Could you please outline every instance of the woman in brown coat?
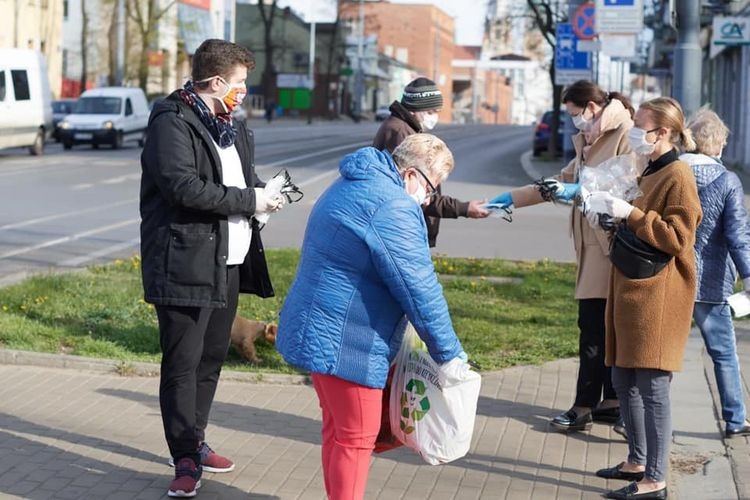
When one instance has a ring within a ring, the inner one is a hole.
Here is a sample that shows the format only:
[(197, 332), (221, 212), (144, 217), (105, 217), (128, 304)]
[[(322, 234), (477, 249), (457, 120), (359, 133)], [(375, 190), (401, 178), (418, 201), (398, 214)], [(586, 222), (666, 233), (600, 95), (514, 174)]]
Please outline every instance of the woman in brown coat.
[[(606, 316), (606, 364), (612, 367), (612, 377), (628, 433), (629, 454), (626, 462), (597, 472), (599, 477), (639, 481), (618, 490), (607, 492), (606, 498), (662, 499), (667, 497), (665, 477), (668, 464), (671, 435), (670, 384), (672, 372), (681, 370), (684, 351), (690, 328), (696, 289), (696, 268), (694, 252), (695, 233), (702, 215), (695, 179), (689, 166), (678, 159), (677, 146), (690, 150), (696, 148), (691, 133), (685, 126), (683, 112), (678, 102), (667, 96), (642, 103), (635, 117), (635, 126), (628, 135), (634, 152), (650, 158), (640, 182), (641, 196), (635, 199), (632, 205), (605, 192), (592, 193), (585, 203), (587, 209), (597, 213), (603, 213), (624, 222), (618, 229), (612, 252), (612, 266)], [(617, 243), (630, 233), (630, 242), (647, 249), (650, 262), (662, 262), (661, 266), (643, 267), (643, 261), (632, 252), (618, 250)]]
[[(577, 260), (575, 297), (578, 301), (579, 352), (580, 362), (574, 406), (551, 420), (551, 426), (562, 431), (578, 431), (590, 428), (593, 419), (613, 423), (619, 416), (617, 396), (612, 386), (610, 370), (604, 364), (605, 311), (610, 269), (608, 235), (598, 226), (592, 227), (579, 209), (572, 209), (571, 214), (571, 229)], [(557, 194), (557, 198), (571, 198), (577, 194), (579, 173), (583, 166), (594, 167), (613, 157), (631, 152), (626, 135), (633, 125), (632, 116), (633, 110), (627, 98), (615, 92), (607, 93), (592, 82), (581, 80), (564, 89), (563, 100), (569, 114), (580, 131), (573, 139), (577, 155), (555, 178), (565, 184), (566, 190)], [(505, 206), (513, 205), (518, 208), (540, 203), (544, 200), (537, 185), (529, 185), (498, 196), (490, 202), (501, 202), (505, 196)]]

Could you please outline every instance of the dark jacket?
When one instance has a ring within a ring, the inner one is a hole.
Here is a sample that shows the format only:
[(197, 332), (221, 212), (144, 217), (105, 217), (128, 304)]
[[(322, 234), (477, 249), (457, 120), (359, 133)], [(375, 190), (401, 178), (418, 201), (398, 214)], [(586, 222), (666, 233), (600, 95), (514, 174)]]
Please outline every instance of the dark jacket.
[(742, 278), (750, 277), (750, 231), (744, 197), (744, 192), (740, 179), (712, 158), (698, 154), (684, 154), (680, 158), (691, 166), (696, 179), (703, 214), (703, 218), (697, 230), (695, 248), (698, 286), (696, 300), (701, 302), (722, 303), (733, 293), (737, 274)]
[[(394, 101), (390, 106), (391, 116), (384, 121), (377, 132), (372, 147), (391, 153), (407, 136), (421, 132), (421, 126), (410, 112), (398, 101)], [(431, 200), (429, 205), (423, 208), (428, 231), (428, 240), (430, 248), (436, 245), (436, 239), (439, 232), (440, 218), (454, 218), (467, 216), (469, 203), (460, 201), (451, 197), (439, 194)], [(441, 189), (439, 185), (437, 191), (441, 194)]]
[[(227, 307), (226, 261), (228, 252), (228, 216), (238, 214), (253, 215), (255, 208), (255, 187), (263, 186), (254, 172), (254, 138), (241, 121), (234, 122), (238, 132), (235, 144), (242, 163), (248, 189), (223, 186), (220, 159), (208, 131), (190, 107), (183, 103), (176, 92), (156, 105), (150, 116), (146, 143), (141, 156), (142, 173), (140, 199), (142, 272), (145, 301), (160, 305), (204, 307)], [(251, 246), (244, 262), (240, 267), (240, 291), (266, 297), (273, 295), (257, 223), (253, 221)]]

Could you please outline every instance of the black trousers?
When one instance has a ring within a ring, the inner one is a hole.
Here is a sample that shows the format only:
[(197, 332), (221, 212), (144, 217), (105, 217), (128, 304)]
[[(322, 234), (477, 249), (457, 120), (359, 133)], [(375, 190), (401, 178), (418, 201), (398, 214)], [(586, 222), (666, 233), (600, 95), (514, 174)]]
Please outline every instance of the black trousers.
[(579, 303), (578, 325), (580, 330), (579, 345), (579, 354), (580, 364), (577, 383), (575, 406), (594, 408), (603, 399), (618, 399), (612, 385), (611, 369), (605, 366), (604, 362), (605, 354), (605, 319), (606, 299), (581, 299)]
[(169, 449), (175, 463), (184, 457), (191, 457), (197, 463), (201, 463), (196, 448), (205, 438), (205, 431), (221, 368), (228, 352), (231, 329), (237, 307), (239, 291), (239, 270), (237, 266), (228, 266), (228, 300), (226, 308), (155, 306), (159, 324), (162, 355), (160, 387), (160, 407), (165, 434)]

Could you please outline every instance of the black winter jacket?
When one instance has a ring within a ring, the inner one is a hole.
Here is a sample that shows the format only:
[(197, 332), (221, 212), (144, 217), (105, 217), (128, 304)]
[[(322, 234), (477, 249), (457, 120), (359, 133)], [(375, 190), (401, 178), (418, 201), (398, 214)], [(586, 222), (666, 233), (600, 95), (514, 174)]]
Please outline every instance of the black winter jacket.
[[(238, 132), (235, 144), (243, 166), (247, 189), (223, 186), (220, 159), (207, 129), (189, 106), (183, 103), (176, 92), (155, 106), (150, 116), (146, 142), (141, 157), (142, 170), (140, 200), (142, 273), (145, 301), (160, 305), (207, 307), (227, 307), (226, 263), (228, 252), (228, 216), (239, 214), (252, 216), (255, 209), (255, 188), (264, 186), (254, 173), (254, 138), (242, 122), (234, 122)], [(253, 220), (251, 246), (244, 262), (240, 267), (240, 291), (265, 297), (274, 296), (257, 223)]]

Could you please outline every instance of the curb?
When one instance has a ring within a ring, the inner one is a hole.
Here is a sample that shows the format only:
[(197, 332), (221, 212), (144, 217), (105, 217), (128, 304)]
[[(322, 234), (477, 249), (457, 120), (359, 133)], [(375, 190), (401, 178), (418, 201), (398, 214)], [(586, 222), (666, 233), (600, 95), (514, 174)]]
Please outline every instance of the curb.
[[(0, 364), (11, 365), (30, 365), (48, 368), (71, 369), (131, 377), (135, 376), (144, 377), (158, 377), (160, 373), (160, 365), (155, 363), (134, 362), (96, 358), (89, 358), (81, 356), (0, 349)], [(239, 382), (258, 383), (281, 385), (311, 385), (311, 380), (309, 376), (260, 372), (253, 373), (228, 370), (223, 370), (220, 379)]]
[(531, 159), (533, 152), (530, 150), (522, 154), (520, 158), (522, 168), (526, 174), (530, 179), (535, 181), (539, 179), (543, 176), (536, 168), (532, 163)]

